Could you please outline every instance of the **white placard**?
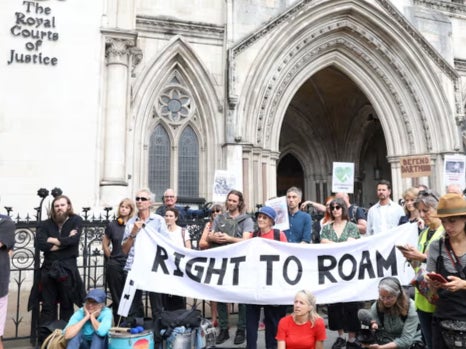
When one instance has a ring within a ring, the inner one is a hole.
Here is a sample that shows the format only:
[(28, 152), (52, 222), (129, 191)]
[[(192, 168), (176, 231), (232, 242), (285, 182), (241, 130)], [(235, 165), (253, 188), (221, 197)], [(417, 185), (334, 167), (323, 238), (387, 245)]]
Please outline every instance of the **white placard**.
[(335, 193), (339, 192), (354, 193), (354, 163), (333, 162), (332, 190)]
[(288, 209), (287, 205), (286, 196), (281, 197), (265, 201), (265, 205), (272, 207), (275, 211), (277, 215), (275, 221), (274, 228), (284, 231), (289, 229), (289, 224)]
[(457, 154), (458, 155), (445, 155), (444, 162), (444, 185), (447, 186), (451, 184), (458, 184), (461, 188), (465, 188), (465, 168), (466, 156)]
[(237, 189), (237, 184), (239, 182), (234, 174), (230, 172), (223, 170), (216, 170), (215, 173), (213, 188), (213, 193), (212, 202), (226, 202), (226, 197), (229, 191), (233, 189)]

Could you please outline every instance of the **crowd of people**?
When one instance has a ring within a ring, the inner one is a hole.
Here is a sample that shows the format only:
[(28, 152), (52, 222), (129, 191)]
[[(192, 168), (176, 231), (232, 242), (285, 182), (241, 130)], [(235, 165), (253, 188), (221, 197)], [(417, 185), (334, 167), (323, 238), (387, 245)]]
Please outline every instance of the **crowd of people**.
[[(347, 193), (336, 193), (326, 199), (325, 204), (302, 200), (302, 191), (296, 187), (289, 188), (286, 194), (288, 210), (289, 229), (282, 231), (274, 228), (277, 217), (275, 209), (269, 206), (262, 206), (255, 215), (256, 221), (247, 213), (243, 193), (233, 189), (227, 194), (225, 205), (214, 204), (208, 212), (201, 210), (188, 212), (188, 208), (176, 205), (177, 197), (173, 189), (166, 189), (163, 198), (163, 205), (154, 212), (154, 194), (146, 189), (138, 190), (134, 200), (125, 197), (119, 204), (115, 220), (108, 224), (102, 242), (106, 267), (106, 284), (111, 297), (111, 308), (106, 306), (107, 295), (103, 290), (93, 289), (86, 294), (77, 266), (79, 241), (82, 230), (82, 219), (74, 213), (70, 199), (63, 195), (56, 196), (52, 202), (50, 218), (42, 223), (37, 231), (36, 244), (43, 254), (38, 289), (30, 295), (41, 299), (40, 325), (44, 326), (59, 319), (67, 322), (64, 332), (69, 348), (106, 349), (108, 332), (112, 325), (130, 325), (134, 320), (145, 316), (141, 290), (137, 290), (127, 316), (123, 320), (117, 313), (127, 274), (131, 270), (136, 253), (135, 242), (141, 231), (149, 232), (152, 236), (163, 235), (184, 248), (192, 249), (191, 238), (183, 223), (188, 214), (209, 214), (210, 218), (205, 225), (198, 246), (202, 250), (235, 243), (254, 238), (264, 238), (289, 243), (341, 243), (381, 233), (402, 224), (416, 223), (419, 232), (417, 246), (406, 245), (399, 247), (403, 255), (428, 286), (431, 297), (426, 295), (420, 288), (416, 288), (412, 299), (396, 277), (388, 276), (381, 279), (378, 289), (379, 295), (370, 308), (359, 302), (335, 302), (328, 305), (328, 329), (338, 333), (331, 349), (352, 348), (425, 348), (438, 349), (449, 348), (442, 333), (445, 321), (466, 321), (466, 202), (458, 188), (448, 187), (449, 193), (441, 197), (433, 191), (423, 188), (408, 188), (403, 194), (403, 207), (391, 199), (391, 183), (382, 179), (377, 185), (378, 201), (366, 211), (351, 203)], [(246, 349), (256, 349), (260, 321), (264, 322), (266, 349), (279, 349), (322, 348), (326, 337), (325, 323), (317, 311), (315, 297), (310, 290), (299, 290), (296, 294), (292, 310), (283, 305), (238, 304), (238, 322), (233, 344), (239, 345), (246, 342)], [(186, 309), (186, 298), (176, 295), (149, 292), (152, 319), (159, 318), (163, 310)], [(212, 321), (218, 328), (216, 344), (221, 344), (230, 338), (228, 312), (228, 303), (211, 302)], [(0, 216), (0, 259), (3, 265), (14, 246), (14, 223), (7, 216)], [(0, 336), (4, 331), (6, 300), (9, 274), (0, 269)], [(373, 342), (363, 341), (358, 336), (362, 324), (377, 334)], [(322, 212), (324, 217), (314, 226), (311, 217), (305, 210), (309, 205)]]

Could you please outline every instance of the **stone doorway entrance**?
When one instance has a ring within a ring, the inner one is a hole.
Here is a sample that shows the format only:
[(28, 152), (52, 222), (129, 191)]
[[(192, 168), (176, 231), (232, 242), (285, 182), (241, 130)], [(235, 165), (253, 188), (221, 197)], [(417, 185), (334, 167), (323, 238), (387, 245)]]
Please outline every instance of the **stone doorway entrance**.
[(280, 150), (280, 157), (277, 168), (277, 195), (284, 195), (288, 187), (294, 185), (303, 188), (304, 197), (321, 202), (332, 192), (332, 162), (355, 162), (355, 190), (353, 200), (359, 204), (367, 206), (376, 200), (375, 189), (376, 182), (382, 178), (391, 180), (390, 166), (387, 160), (387, 150), (383, 131), (378, 117), (368, 98), (348, 76), (335, 67), (329, 66), (314, 74), (298, 89), (287, 108), (281, 129), (279, 146)]

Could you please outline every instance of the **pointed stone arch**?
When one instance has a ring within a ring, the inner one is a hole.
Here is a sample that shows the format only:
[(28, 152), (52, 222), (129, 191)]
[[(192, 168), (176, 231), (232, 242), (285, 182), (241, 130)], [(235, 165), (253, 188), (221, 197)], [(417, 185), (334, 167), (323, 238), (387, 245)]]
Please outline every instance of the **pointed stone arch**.
[[(449, 100), (441, 86), (440, 74), (444, 81), (448, 80), (451, 90), (458, 84), (458, 75), (441, 57), (437, 56), (431, 46), (416, 34), (416, 30), (393, 13), (397, 11), (382, 0), (382, 7), (358, 0), (333, 0), (335, 1), (301, 2), (301, 9), (288, 19), (277, 24), (266, 39), (258, 45), (262, 45), (244, 82), (239, 98), (241, 102), (237, 115), (238, 123), (242, 128), (237, 132), (257, 147), (278, 152), (281, 127), (288, 106), (295, 93), (306, 80), (320, 70), (332, 66), (341, 71), (351, 79), (369, 99), (378, 116), (386, 138), (388, 158), (393, 164), (403, 155), (430, 153), (433, 159), (438, 158), (445, 151), (458, 151), (461, 147), (455, 120), (455, 101)], [(230, 54), (240, 62), (244, 47), (241, 43)], [(399, 185), (399, 173), (393, 165), (392, 175)], [(245, 120), (251, 115), (255, 115), (253, 127)]]
[[(171, 131), (172, 146), (176, 146), (176, 142), (184, 127), (190, 125), (198, 138), (199, 143), (200, 171), (204, 173), (211, 173), (208, 169), (215, 168), (216, 159), (220, 156), (217, 145), (223, 132), (223, 125), (218, 115), (223, 111), (214, 87), (213, 79), (198, 56), (186, 41), (181, 37), (177, 36), (170, 40), (160, 55), (149, 60), (135, 81), (132, 89), (131, 110), (131, 122), (132, 138), (129, 152), (132, 156), (132, 165), (135, 176), (135, 185), (144, 186), (147, 182), (147, 153), (149, 137), (152, 131), (157, 124), (161, 123)], [(183, 93), (189, 93), (191, 101), (185, 118), (178, 120), (167, 120), (161, 111), (160, 104), (160, 99), (167, 89), (179, 85)], [(214, 179), (200, 176), (199, 191), (207, 196), (210, 189), (208, 185)]]

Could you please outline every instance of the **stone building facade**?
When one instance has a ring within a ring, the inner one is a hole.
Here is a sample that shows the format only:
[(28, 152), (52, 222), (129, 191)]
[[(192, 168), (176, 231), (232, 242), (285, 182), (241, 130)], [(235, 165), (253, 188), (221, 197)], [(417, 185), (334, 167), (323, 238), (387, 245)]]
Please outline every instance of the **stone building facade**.
[[(305, 197), (320, 201), (331, 192), (332, 162), (355, 162), (355, 200), (366, 206), (375, 200), (375, 183), (380, 178), (391, 179), (396, 200), (403, 189), (413, 184), (424, 183), (443, 192), (443, 156), (464, 153), (464, 112), (466, 101), (466, 4), (462, 1), (410, 0), (245, 0), (148, 1), (101, 0), (75, 3), (69, 0), (8, 1), (2, 4), (0, 44), (3, 109), (0, 113), (0, 143), (5, 151), (0, 157), (2, 203), (28, 208), (34, 205), (30, 193), (42, 186), (60, 186), (80, 205), (99, 206), (117, 203), (122, 197), (131, 196), (139, 187), (151, 187), (160, 196), (164, 188), (173, 187), (182, 196), (211, 198), (215, 170), (226, 170), (236, 175), (250, 208), (284, 192), (291, 185), (303, 186)], [(401, 177), (400, 158), (410, 155), (429, 155), (432, 168), (431, 176), (413, 179)], [(30, 54), (29, 63), (15, 53)]]

